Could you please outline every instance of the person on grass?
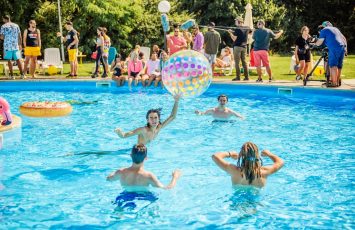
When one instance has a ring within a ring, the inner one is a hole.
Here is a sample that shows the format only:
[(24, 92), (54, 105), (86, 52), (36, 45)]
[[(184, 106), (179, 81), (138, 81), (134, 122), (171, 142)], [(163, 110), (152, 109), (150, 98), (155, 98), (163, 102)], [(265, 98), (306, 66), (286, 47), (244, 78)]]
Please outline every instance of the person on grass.
[(269, 80), (271, 83), (272, 79), (272, 75), (271, 68), (269, 62), (269, 56), (268, 52), (270, 44), (270, 40), (273, 39), (277, 39), (283, 34), (283, 30), (281, 30), (277, 33), (275, 34), (272, 30), (265, 28), (265, 21), (260, 19), (257, 23), (257, 25), (258, 29), (256, 29), (253, 35), (254, 43), (254, 54), (255, 64), (257, 68), (258, 77), (257, 82), (262, 82), (262, 72), (261, 67), (263, 63), (263, 67), (264, 65), (269, 76)]
[(68, 76), (66, 77), (76, 77), (78, 72), (78, 63), (77, 59), (78, 51), (78, 46), (79, 42), (78, 33), (73, 27), (73, 23), (69, 21), (65, 23), (65, 27), (68, 32), (66, 37), (63, 37), (61, 33), (59, 32), (58, 31), (57, 36), (61, 38), (62, 42), (65, 42), (66, 47), (68, 52), (68, 56), (70, 64), (70, 72)]
[(34, 20), (30, 20), (29, 22), (29, 26), (24, 32), (23, 36), (24, 52), (25, 56), (24, 69), (24, 74), (28, 73), (27, 72), (28, 65), (30, 62), (30, 65), (29, 72), (32, 78), (35, 78), (35, 72), (37, 61), (37, 57), (41, 55), (41, 41), (40, 30), (36, 28), (36, 21)]

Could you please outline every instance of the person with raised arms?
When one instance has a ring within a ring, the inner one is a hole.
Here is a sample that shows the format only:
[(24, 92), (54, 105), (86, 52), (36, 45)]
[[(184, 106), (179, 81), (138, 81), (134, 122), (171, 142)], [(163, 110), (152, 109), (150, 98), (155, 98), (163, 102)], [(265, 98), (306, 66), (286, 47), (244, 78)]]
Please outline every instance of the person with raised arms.
[(120, 128), (116, 128), (115, 131), (118, 135), (119, 137), (124, 138), (130, 137), (136, 135), (138, 135), (138, 144), (146, 144), (153, 140), (158, 135), (161, 130), (162, 129), (168, 125), (169, 123), (175, 119), (177, 114), (179, 101), (181, 95), (175, 95), (174, 98), (175, 102), (171, 114), (165, 121), (161, 122), (160, 119), (160, 110), (158, 109), (152, 109), (147, 112), (146, 117), (147, 121), (147, 125), (143, 127), (140, 127), (131, 131), (127, 132), (123, 132)]
[(156, 187), (164, 189), (171, 189), (175, 187), (177, 181), (181, 175), (181, 170), (174, 170), (172, 174), (172, 178), (169, 184), (165, 185), (158, 180), (156, 176), (152, 173), (144, 169), (144, 163), (147, 159), (147, 147), (143, 144), (138, 144), (133, 147), (131, 153), (132, 164), (130, 167), (119, 169), (107, 176), (107, 181), (114, 181), (119, 180), (122, 186), (127, 187), (125, 188), (134, 187), (137, 191), (137, 187), (144, 188), (150, 186)]
[[(273, 161), (273, 165), (263, 166), (258, 147), (254, 143), (250, 142), (245, 142), (241, 148), (240, 152), (238, 153), (234, 151), (223, 152), (219, 152), (212, 155), (212, 158), (216, 165), (226, 172), (231, 176), (232, 184), (235, 185), (248, 185), (258, 187), (263, 187), (266, 185), (267, 177), (273, 174), (283, 167), (284, 161), (279, 157), (272, 153), (268, 150), (263, 150), (261, 154), (263, 156), (269, 157)], [(232, 158), (237, 160), (237, 165), (233, 164), (226, 161), (225, 158)]]
[(244, 117), (231, 109), (229, 109), (226, 105), (228, 102), (228, 98), (227, 96), (222, 94), (223, 95), (219, 95), (217, 99), (218, 99), (219, 104), (217, 107), (209, 109), (204, 112), (202, 112), (198, 110), (195, 111), (195, 114), (200, 115), (209, 115), (213, 116), (216, 120), (226, 120), (234, 116), (243, 120), (245, 119)]

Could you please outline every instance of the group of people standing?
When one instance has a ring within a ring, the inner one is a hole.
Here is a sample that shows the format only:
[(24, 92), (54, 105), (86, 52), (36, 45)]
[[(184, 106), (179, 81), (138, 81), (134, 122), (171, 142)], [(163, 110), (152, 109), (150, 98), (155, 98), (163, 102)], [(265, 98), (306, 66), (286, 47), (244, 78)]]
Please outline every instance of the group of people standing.
[[(24, 30), (23, 37), (19, 26), (15, 23), (11, 22), (10, 16), (6, 14), (3, 18), (3, 24), (0, 30), (0, 39), (4, 40), (4, 59), (8, 60), (8, 64), (11, 78), (14, 79), (13, 70), (13, 65), (12, 61), (16, 61), (16, 63), (20, 72), (20, 75), (22, 79), (26, 78), (26, 74), (28, 69), (28, 65), (30, 62), (29, 73), (33, 79), (35, 76), (35, 70), (37, 61), (37, 57), (41, 55), (41, 41), (40, 30), (36, 28), (36, 24), (35, 20), (29, 20), (28, 28)], [(25, 59), (24, 66), (22, 63), (22, 47), (24, 50)]]
[(269, 76), (269, 80), (272, 81), (272, 74), (269, 62), (269, 57), (268, 52), (270, 44), (270, 40), (279, 38), (283, 32), (282, 30), (275, 34), (272, 30), (266, 28), (264, 19), (257, 22), (257, 28), (255, 31), (248, 27), (243, 25), (243, 19), (239, 16), (235, 20), (236, 29), (232, 30), (228, 30), (228, 32), (233, 41), (233, 54), (229, 58), (229, 54), (225, 61), (221, 60), (226, 57), (224, 53), (219, 60), (217, 56), (221, 42), (221, 36), (216, 30), (215, 23), (211, 22), (208, 25), (208, 31), (203, 35), (196, 24), (193, 28), (193, 35), (191, 40), (186, 34), (186, 32), (180, 35), (178, 26), (174, 26), (174, 34), (167, 37), (169, 55), (181, 50), (189, 48), (189, 41), (193, 42), (192, 49), (194, 50), (203, 53), (209, 61), (214, 72), (216, 66), (219, 67), (227, 67), (234, 60), (236, 72), (236, 77), (232, 80), (237, 81), (241, 80), (241, 73), (240, 62), (242, 62), (244, 76), (244, 80), (249, 80), (248, 62), (246, 60), (248, 38), (249, 34), (253, 34), (255, 66), (257, 67), (258, 78), (257, 82), (262, 82), (262, 76), (261, 67), (264, 66)]
[[(311, 64), (311, 46), (320, 46), (325, 45), (328, 49), (328, 62), (323, 63), (326, 65), (329, 65), (330, 75), (330, 81), (327, 87), (339, 87), (341, 84), (341, 73), (343, 65), (343, 60), (345, 55), (347, 55), (347, 41), (345, 37), (338, 28), (334, 27), (329, 21), (324, 21), (319, 27), (319, 38), (314, 38), (310, 36), (310, 29), (306, 26), (301, 27), (300, 36), (296, 38), (295, 45), (295, 49), (294, 53), (296, 60), (296, 64), (299, 64), (299, 68), (296, 71), (296, 80), (300, 80), (306, 77), (309, 71)], [(325, 66), (325, 70), (329, 67)]]
[[(20, 74), (21, 79), (25, 79), (28, 72), (32, 78), (36, 78), (35, 72), (37, 61), (37, 57), (41, 55), (41, 46), (42, 46), (40, 30), (36, 26), (36, 20), (30, 20), (28, 24), (28, 28), (25, 29), (22, 36), (20, 28), (17, 24), (12, 22), (9, 15), (4, 15), (3, 20), (4, 24), (1, 26), (0, 33), (0, 39), (4, 40), (4, 59), (8, 61), (9, 70), (11, 79), (15, 79), (13, 72), (13, 61), (16, 61)], [(68, 31), (67, 37), (62, 37), (62, 34), (58, 32), (56, 36), (61, 37), (62, 41), (66, 43), (71, 70), (69, 76), (77, 76), (78, 66), (77, 60), (78, 46), (79, 39), (77, 31), (73, 27), (72, 22), (68, 22), (64, 25)], [(24, 63), (22, 63), (22, 50), (24, 50), (25, 59)]]

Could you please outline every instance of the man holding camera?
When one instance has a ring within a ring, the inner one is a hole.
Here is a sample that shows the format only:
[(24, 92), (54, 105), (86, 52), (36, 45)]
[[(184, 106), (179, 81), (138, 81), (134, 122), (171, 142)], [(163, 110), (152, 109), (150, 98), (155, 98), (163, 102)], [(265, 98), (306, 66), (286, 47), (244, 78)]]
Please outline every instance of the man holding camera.
[(342, 84), (340, 79), (344, 56), (347, 55), (347, 42), (345, 37), (338, 28), (332, 26), (332, 25), (329, 21), (325, 21), (320, 25), (321, 29), (319, 38), (316, 42), (317, 47), (324, 43), (327, 47), (329, 51), (328, 56), (329, 54), (328, 62), (330, 69), (331, 84), (327, 86), (332, 87), (338, 87)]

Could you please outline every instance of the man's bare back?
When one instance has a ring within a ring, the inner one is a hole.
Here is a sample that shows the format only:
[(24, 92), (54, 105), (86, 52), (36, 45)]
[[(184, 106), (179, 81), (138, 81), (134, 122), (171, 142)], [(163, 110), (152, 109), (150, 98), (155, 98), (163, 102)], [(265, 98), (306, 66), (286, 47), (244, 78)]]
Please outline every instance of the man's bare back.
[(166, 186), (160, 182), (154, 174), (148, 171), (144, 170), (144, 161), (147, 160), (147, 148), (142, 144), (136, 144), (132, 149), (131, 156), (132, 160), (132, 164), (130, 167), (119, 169), (109, 175), (107, 178), (108, 181), (112, 181), (119, 180), (121, 183), (121, 185), (127, 188), (138, 187), (143, 190), (150, 186), (166, 189), (170, 189), (174, 187), (178, 179), (181, 175), (180, 170), (175, 170), (172, 174), (172, 178), (170, 183)]

